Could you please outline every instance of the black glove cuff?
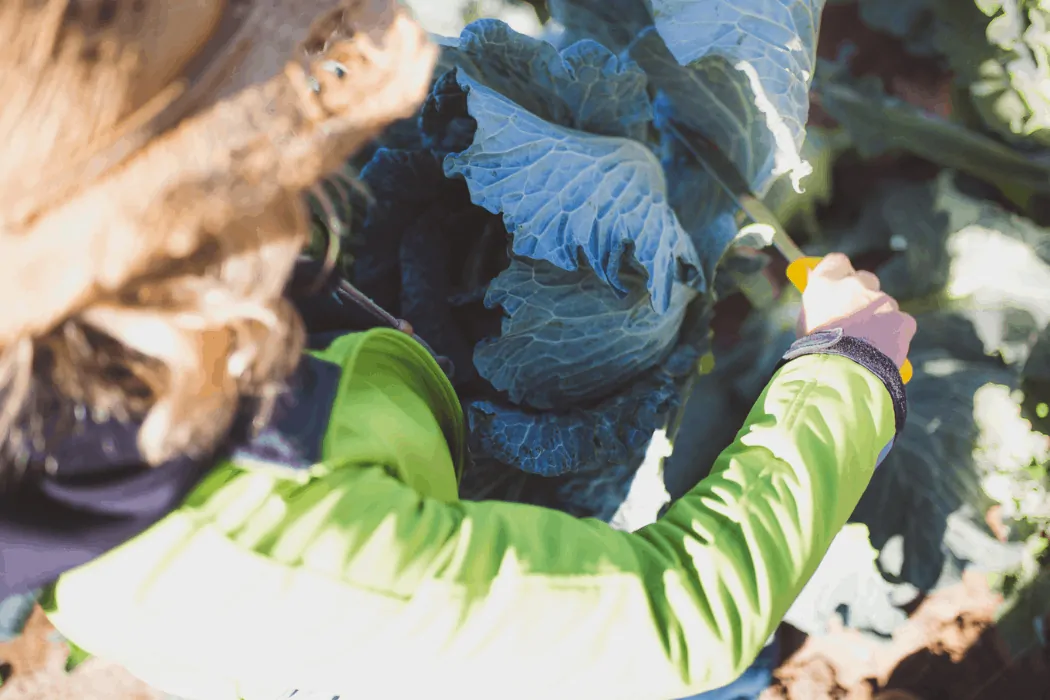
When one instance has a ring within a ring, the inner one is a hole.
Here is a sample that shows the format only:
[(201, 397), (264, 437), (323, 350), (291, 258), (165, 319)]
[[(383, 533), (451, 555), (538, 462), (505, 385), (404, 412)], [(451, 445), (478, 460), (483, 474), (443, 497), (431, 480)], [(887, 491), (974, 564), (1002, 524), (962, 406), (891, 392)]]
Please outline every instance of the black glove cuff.
[(864, 340), (844, 334), (841, 328), (815, 332), (794, 342), (777, 365), (774, 372), (791, 360), (807, 355), (820, 354), (836, 355), (848, 358), (859, 364), (877, 376), (885, 385), (892, 399), (895, 416), (896, 434), (900, 435), (905, 423), (908, 409), (906, 393), (899, 369), (889, 357)]

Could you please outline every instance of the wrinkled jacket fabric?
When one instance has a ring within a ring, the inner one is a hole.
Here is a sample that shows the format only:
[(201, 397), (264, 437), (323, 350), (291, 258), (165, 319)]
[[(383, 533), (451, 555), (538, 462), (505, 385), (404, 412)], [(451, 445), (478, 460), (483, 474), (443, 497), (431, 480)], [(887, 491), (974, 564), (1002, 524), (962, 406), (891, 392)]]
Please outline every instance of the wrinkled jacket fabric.
[(303, 263), (289, 287), (311, 334), (309, 349), (262, 432), (248, 433), (239, 426), (207, 460), (180, 459), (146, 470), (135, 448), (135, 425), (87, 424), (49, 453), (54, 463), (15, 492), (0, 495), (0, 598), (42, 587), (42, 604), (61, 633), (89, 653), (114, 659), (159, 689), (194, 700), (273, 700), (283, 689), (316, 690), (347, 698), (396, 698), (454, 692), (457, 697), (676, 699), (727, 684), (751, 664), (849, 516), (903, 421), (906, 406), (899, 377), (887, 357), (826, 335), (801, 340), (761, 394), (733, 444), (722, 453), (708, 476), (680, 499), (657, 522), (633, 533), (532, 505), (458, 500), (458, 482), (467, 461), (465, 421), (452, 386), (432, 352), (351, 299), (335, 282), (303, 296), (293, 291), (317, 278), (315, 266)]
[(314, 357), (341, 370), (318, 462), (296, 470), (225, 460), (209, 472), (178, 508), (138, 536), (61, 577), (49, 593), (49, 614), (60, 631), (90, 652), (119, 660), (148, 682), (172, 693), (206, 700), (271, 699), (283, 688), (318, 688), (348, 697), (404, 697), (451, 688), (459, 698), (678, 698), (731, 682), (751, 663), (858, 502), (882, 450), (895, 436), (894, 406), (884, 382), (849, 358), (822, 354), (799, 357), (779, 369), (711, 473), (653, 524), (633, 533), (538, 507), (500, 502), (466, 502), (456, 499), (457, 474), (465, 459), (465, 424), (451, 386), (432, 357), (405, 335), (386, 328), (341, 337)]

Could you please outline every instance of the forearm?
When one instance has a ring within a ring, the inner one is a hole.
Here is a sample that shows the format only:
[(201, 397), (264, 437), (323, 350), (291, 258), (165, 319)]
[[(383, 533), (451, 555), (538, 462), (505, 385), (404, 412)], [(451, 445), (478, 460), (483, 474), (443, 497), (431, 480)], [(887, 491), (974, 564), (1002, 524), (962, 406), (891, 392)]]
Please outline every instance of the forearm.
[[(748, 666), (820, 563), (831, 542), (855, 508), (872, 475), (878, 456), (894, 436), (895, 417), (891, 400), (881, 380), (844, 358), (821, 355), (797, 359), (783, 367), (756, 403), (735, 442), (721, 454), (709, 476), (674, 504), (660, 521), (637, 533), (677, 560), (683, 573), (682, 598), (671, 604), (662, 625), (670, 631), (668, 638), (680, 647), (676, 652), (689, 663), (682, 668), (689, 680), (710, 688), (731, 680)], [(722, 656), (720, 666), (685, 650), (710, 645)]]

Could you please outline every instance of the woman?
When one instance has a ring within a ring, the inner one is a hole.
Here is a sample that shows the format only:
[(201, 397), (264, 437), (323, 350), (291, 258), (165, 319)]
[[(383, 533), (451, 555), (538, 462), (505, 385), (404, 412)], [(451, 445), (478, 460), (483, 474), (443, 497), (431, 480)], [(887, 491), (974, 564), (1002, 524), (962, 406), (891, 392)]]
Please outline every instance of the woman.
[(28, 143), (7, 160), (0, 254), (8, 303), (0, 319), (5, 495), (0, 505), (3, 576), (0, 597), (42, 587), (44, 608), (60, 631), (89, 652), (114, 659), (157, 688), (198, 700), (271, 699), (284, 687), (358, 698), (455, 694), (460, 697), (675, 698), (723, 686), (749, 666), (819, 562), (903, 424), (906, 406), (899, 370), (916, 327), (869, 273), (857, 273), (841, 255), (828, 256), (814, 272), (803, 300), (802, 333), (713, 471), (654, 524), (632, 534), (535, 506), (457, 500), (457, 485), (466, 457), (464, 416), (441, 366), (409, 329), (355, 296), (353, 288), (296, 259), (307, 229), (298, 194), (391, 120), (411, 114), (425, 91), (435, 54), (394, 3), (347, 0), (333, 11), (298, 0), (238, 4), (19, 0), (0, 8), (2, 77), (14, 97), (3, 104), (6, 144)]

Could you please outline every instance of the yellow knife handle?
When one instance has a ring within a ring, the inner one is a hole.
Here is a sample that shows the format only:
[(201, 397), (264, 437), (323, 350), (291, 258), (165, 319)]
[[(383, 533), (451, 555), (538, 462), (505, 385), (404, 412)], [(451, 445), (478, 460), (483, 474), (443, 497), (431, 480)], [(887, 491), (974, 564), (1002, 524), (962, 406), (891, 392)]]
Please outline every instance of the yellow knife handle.
[[(796, 289), (803, 293), (807, 285), (809, 273), (821, 262), (822, 258), (816, 257), (803, 257), (793, 261), (789, 264), (786, 272), (786, 276)], [(913, 375), (913, 366), (907, 358), (900, 370), (902, 380), (904, 384), (909, 383)]]

